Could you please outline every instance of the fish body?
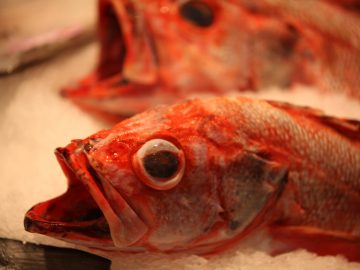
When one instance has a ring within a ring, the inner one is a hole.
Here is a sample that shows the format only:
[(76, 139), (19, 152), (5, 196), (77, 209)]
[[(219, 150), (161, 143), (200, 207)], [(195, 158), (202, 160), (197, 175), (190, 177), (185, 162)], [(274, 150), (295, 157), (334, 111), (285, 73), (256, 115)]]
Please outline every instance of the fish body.
[(87, 76), (76, 85), (65, 89), (62, 94), (86, 110), (114, 122), (144, 110), (158, 104), (171, 104), (187, 98), (208, 95), (217, 96), (247, 90), (256, 90), (276, 86), (282, 88), (291, 88), (297, 85), (311, 85), (323, 90), (345, 92), (360, 99), (358, 88), (360, 64), (360, 20), (356, 6), (350, 1), (318, 1), (254, 0), (194, 0), (182, 1), (160, 0), (156, 1), (132, 0), (99, 0), (98, 33), (100, 45), (100, 58), (96, 70)]
[(314, 109), (293, 106), (285, 103), (255, 100), (241, 97), (197, 99), (171, 106), (159, 106), (121, 122), (110, 129), (101, 131), (83, 140), (75, 140), (65, 147), (56, 149), (56, 156), (68, 180), (69, 186), (66, 193), (52, 200), (38, 204), (28, 211), (25, 218), (25, 228), (31, 232), (41, 233), (80, 245), (91, 251), (111, 256), (117, 252), (136, 252), (193, 253), (203, 255), (219, 253), (241, 244), (276, 254), (300, 248), (305, 248), (319, 254), (341, 254), (352, 260), (360, 261), (360, 122), (329, 117)]

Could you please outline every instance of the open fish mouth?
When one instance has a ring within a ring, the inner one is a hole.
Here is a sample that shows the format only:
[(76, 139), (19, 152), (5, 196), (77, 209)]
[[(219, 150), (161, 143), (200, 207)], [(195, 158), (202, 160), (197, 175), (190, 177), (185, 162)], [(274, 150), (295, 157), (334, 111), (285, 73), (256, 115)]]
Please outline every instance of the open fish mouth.
[(81, 142), (75, 140), (65, 148), (60, 148), (56, 149), (55, 154), (64, 172), (68, 179), (68, 189), (63, 195), (45, 202), (40, 203), (31, 208), (25, 215), (24, 224), (26, 230), (30, 232), (43, 234), (57, 238), (65, 241), (95, 249), (111, 249), (116, 247), (125, 251), (131, 250), (130, 246), (142, 238), (148, 230), (147, 226), (142, 222), (136, 214), (116, 190), (104, 183), (98, 176), (96, 172), (90, 165), (86, 156), (82, 150), (83, 148)]
[[(123, 118), (126, 118), (144, 110), (153, 105), (159, 103), (159, 99), (151, 100), (158, 90), (159, 84), (155, 74), (153, 50), (148, 48), (152, 45), (139, 45), (145, 42), (147, 44), (152, 42), (148, 41), (142, 42), (141, 36), (145, 31), (135, 19), (134, 15), (137, 11), (134, 5), (131, 1), (125, 1), (119, 4), (113, 3), (109, 0), (99, 1), (98, 35), (100, 47), (100, 55), (96, 70), (88, 75), (77, 83), (62, 90), (62, 96), (70, 99), (84, 110), (89, 112), (111, 122), (116, 122)], [(143, 66), (151, 66), (150, 70), (143, 70)], [(133, 78), (132, 74), (140, 74)], [(150, 58), (153, 60), (143, 60)]]
[[(105, 99), (108, 95), (112, 96), (117, 94), (119, 86), (123, 88), (122, 90), (125, 94), (130, 91), (131, 93), (131, 88), (126, 87), (130, 82), (122, 76), (123, 65), (125, 61), (126, 51), (125, 39), (121, 25), (116, 15), (113, 5), (106, 1), (100, 1), (99, 6), (98, 37), (100, 45), (100, 55), (98, 64), (96, 70), (88, 75), (77, 83), (67, 87), (62, 90), (62, 95), (67, 98), (71, 99), (80, 105), (82, 100), (90, 99), (83, 105), (90, 107), (92, 99)], [(110, 93), (112, 88), (114, 89), (114, 93)]]
[(27, 231), (46, 235), (77, 244), (89, 246), (97, 245), (104, 246), (113, 246), (109, 225), (102, 211), (90, 193), (82, 182), (77, 176), (69, 163), (67, 148), (58, 148), (55, 153), (60, 164), (64, 172), (68, 179), (69, 186), (67, 191), (62, 195), (48, 201), (40, 203), (31, 208), (26, 214), (24, 221), (24, 226)]
[(98, 23), (98, 36), (100, 44), (100, 59), (96, 69), (78, 82), (73, 85), (68, 86), (61, 91), (62, 96), (71, 100), (84, 110), (92, 113), (101, 118), (109, 119), (112, 123), (112, 115), (106, 112), (109, 110), (107, 101), (112, 99), (116, 96), (126, 94), (132, 92), (132, 88), (128, 81), (123, 77), (122, 72), (126, 54), (126, 50), (125, 41), (121, 25), (117, 18), (114, 8), (110, 3), (103, 1), (99, 1), (99, 13), (100, 17)]
[[(114, 6), (108, 1), (100, 1), (99, 6), (99, 11), (98, 34), (100, 41), (101, 48), (100, 49), (100, 60), (98, 66), (98, 79), (101, 80), (109, 78), (115, 76), (113, 75), (121, 74), (125, 60), (126, 53), (127, 53), (125, 36), (124, 35), (123, 27), (117, 16)], [(125, 84), (128, 82), (124, 79), (117, 82)]]

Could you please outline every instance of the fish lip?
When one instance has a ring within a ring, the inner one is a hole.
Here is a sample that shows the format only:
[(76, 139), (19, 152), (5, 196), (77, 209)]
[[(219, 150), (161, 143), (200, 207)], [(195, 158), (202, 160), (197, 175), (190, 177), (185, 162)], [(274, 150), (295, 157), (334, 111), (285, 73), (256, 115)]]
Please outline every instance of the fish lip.
[[(73, 243), (95, 248), (96, 247), (106, 248), (106, 246), (113, 247), (109, 231), (107, 230), (101, 232), (98, 227), (94, 221), (68, 223), (62, 222), (53, 221), (49, 221), (40, 217), (33, 213), (33, 209), (30, 209), (27, 213), (24, 219), (24, 226), (25, 230), (29, 232), (36, 233), (44, 234), (50, 236)], [(89, 230), (94, 233), (92, 236), (89, 236)]]
[[(96, 204), (87, 190), (84, 184), (79, 180), (69, 162), (69, 151), (65, 148), (58, 148), (55, 152), (57, 158), (64, 172), (68, 179), (69, 187), (65, 193), (57, 197), (44, 202), (38, 203), (25, 213), (24, 224), (25, 231), (47, 235), (69, 242), (95, 248), (97, 247), (104, 248), (114, 246), (112, 241), (108, 223), (102, 211)], [(76, 212), (79, 204), (83, 205), (85, 209), (79, 213)], [(71, 217), (62, 216), (62, 212), (71, 216)], [(67, 204), (72, 207), (66, 207)]]

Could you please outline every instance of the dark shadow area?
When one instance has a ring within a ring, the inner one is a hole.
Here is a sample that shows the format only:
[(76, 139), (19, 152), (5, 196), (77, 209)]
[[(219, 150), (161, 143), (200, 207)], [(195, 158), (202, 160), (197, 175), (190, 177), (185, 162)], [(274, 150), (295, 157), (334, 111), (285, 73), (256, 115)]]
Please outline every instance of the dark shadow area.
[(59, 248), (41, 245), (25, 244), (19, 241), (4, 239), (0, 239), (0, 269), (13, 270), (65, 270), (84, 270), (82, 269), (91, 270), (106, 270), (110, 269), (111, 262), (109, 260), (90, 254), (76, 250), (63, 248)]

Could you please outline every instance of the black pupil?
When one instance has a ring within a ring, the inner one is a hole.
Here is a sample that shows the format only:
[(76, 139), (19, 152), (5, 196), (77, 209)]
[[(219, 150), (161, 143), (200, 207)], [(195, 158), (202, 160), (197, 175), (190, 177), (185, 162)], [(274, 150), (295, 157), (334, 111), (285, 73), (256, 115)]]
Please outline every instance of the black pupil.
[(181, 16), (197, 26), (203, 27), (207, 27), (211, 25), (212, 24), (214, 20), (214, 16), (212, 8), (210, 7), (205, 3), (201, 1), (190, 1), (181, 6), (180, 11)]
[(177, 172), (179, 164), (179, 161), (176, 153), (175, 153), (163, 150), (165, 151), (159, 151), (148, 155), (143, 158), (143, 164), (146, 171), (149, 175), (156, 178), (165, 179), (169, 178), (175, 174)]

